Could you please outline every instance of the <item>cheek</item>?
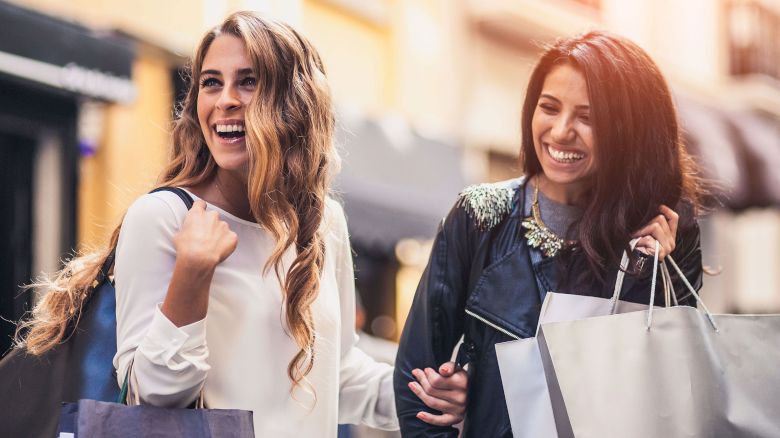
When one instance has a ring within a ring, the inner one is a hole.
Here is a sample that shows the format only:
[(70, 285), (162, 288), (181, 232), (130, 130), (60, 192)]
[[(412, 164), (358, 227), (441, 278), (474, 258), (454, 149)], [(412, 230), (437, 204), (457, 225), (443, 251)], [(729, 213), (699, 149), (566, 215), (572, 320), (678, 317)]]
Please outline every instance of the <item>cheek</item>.
[(245, 108), (251, 103), (253, 98), (254, 98), (255, 92), (254, 90), (246, 90), (241, 93), (240, 98), (241, 101)]
[(539, 147), (538, 143), (541, 132), (542, 134), (543, 117), (536, 113), (535, 113), (532, 119), (531, 123), (531, 127), (534, 144)]
[(586, 130), (582, 135), (583, 142), (589, 152), (589, 168), (591, 173), (597, 170), (597, 163), (598, 161), (596, 155), (597, 153), (594, 142), (594, 137), (591, 129)]
[(203, 99), (199, 96), (198, 98), (196, 107), (197, 111), (198, 120), (202, 125), (204, 121), (204, 120), (207, 116), (205, 109), (205, 104), (204, 99)]
[(200, 126), (204, 136), (206, 136), (208, 129), (209, 124), (208, 121), (209, 115), (208, 104), (207, 99), (202, 99), (199, 97), (197, 104), (197, 112), (198, 122)]
[(583, 140), (583, 142), (591, 154), (595, 154), (594, 139), (592, 128), (588, 127), (584, 129), (581, 135)]

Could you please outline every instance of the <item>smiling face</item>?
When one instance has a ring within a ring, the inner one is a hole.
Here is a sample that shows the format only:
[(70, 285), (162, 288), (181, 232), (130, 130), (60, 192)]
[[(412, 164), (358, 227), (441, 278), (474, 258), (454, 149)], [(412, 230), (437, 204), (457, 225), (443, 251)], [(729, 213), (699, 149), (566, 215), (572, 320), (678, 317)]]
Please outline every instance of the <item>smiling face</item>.
[(217, 164), (221, 169), (246, 173), (248, 160), (248, 155), (245, 138), (244, 116), (247, 106), (253, 97), (257, 86), (257, 81), (244, 42), (235, 36), (222, 35), (215, 38), (205, 55), (199, 77), (199, 86), (197, 104), (198, 120), (207, 145)]
[[(590, 104), (585, 77), (575, 68), (568, 64), (562, 64), (553, 68), (545, 78), (541, 93), (534, 111), (531, 126), (535, 151), (544, 173), (545, 186), (552, 192), (560, 192), (557, 200), (565, 202), (578, 195), (586, 188), (595, 170), (594, 146), (590, 115)], [(548, 196), (553, 194), (545, 192)]]

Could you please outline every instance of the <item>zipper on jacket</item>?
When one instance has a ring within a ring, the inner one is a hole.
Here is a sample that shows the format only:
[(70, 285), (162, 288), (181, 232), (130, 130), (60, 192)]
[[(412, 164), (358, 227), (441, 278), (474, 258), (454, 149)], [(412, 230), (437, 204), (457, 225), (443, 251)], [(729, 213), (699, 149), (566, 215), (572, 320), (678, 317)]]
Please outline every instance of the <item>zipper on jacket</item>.
[(468, 309), (465, 309), (465, 313), (473, 317), (494, 329), (514, 339), (518, 340), (522, 339), (520, 337), (501, 327), (491, 322), (485, 318), (479, 315)]

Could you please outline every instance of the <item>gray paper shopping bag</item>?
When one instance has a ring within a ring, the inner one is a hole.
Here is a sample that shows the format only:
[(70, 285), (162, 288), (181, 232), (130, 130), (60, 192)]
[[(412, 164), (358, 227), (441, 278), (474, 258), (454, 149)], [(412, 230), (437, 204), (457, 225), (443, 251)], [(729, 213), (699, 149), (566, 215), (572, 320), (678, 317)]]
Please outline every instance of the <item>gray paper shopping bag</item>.
[[(777, 437), (780, 433), (780, 315), (711, 315), (701, 302), (702, 312), (692, 307), (674, 307), (541, 325), (538, 338), (558, 432), (562, 437)], [(683, 275), (669, 257), (678, 274)], [(692, 287), (688, 288), (699, 299)]]

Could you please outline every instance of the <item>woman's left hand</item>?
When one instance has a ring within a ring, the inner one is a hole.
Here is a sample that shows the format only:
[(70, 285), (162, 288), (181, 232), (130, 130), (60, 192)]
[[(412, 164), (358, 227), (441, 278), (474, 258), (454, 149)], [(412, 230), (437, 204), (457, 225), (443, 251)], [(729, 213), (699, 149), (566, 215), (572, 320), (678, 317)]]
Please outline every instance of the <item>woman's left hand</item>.
[(417, 414), (417, 418), (430, 424), (438, 426), (451, 426), (463, 421), (466, 409), (468, 378), (467, 372), (461, 369), (456, 370), (455, 362), (448, 362), (441, 365), (438, 372), (429, 367), (424, 370), (414, 369), (412, 373), (418, 382), (410, 382), (409, 387), (427, 406), (443, 413), (438, 415), (422, 411)]
[(674, 251), (679, 218), (678, 214), (670, 208), (661, 204), (659, 215), (655, 217), (631, 236), (640, 239), (636, 244), (636, 249), (650, 256), (654, 255), (655, 251), (655, 242), (658, 241), (660, 250), (658, 259), (663, 260), (665, 256)]

